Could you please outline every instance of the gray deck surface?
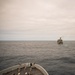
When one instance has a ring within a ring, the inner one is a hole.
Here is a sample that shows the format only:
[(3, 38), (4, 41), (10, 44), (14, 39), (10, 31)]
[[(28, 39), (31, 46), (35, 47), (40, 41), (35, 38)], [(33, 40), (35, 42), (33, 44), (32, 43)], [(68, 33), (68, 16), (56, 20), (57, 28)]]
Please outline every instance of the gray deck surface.
[[(21, 75), (44, 75), (41, 71), (36, 68), (31, 68), (33, 69), (29, 68), (24, 68), (24, 67), (19, 70), (20, 69), (18, 69), (8, 72), (2, 75), (18, 75), (19, 72), (20, 74)], [(24, 73), (29, 73), (27, 74)], [(30, 72), (30, 70), (31, 70), (31, 71)]]

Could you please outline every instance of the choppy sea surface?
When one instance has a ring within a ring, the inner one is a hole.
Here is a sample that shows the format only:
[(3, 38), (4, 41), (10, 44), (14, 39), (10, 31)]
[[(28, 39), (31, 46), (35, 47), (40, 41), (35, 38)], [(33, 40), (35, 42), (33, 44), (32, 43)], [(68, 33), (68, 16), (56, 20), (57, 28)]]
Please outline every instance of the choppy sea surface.
[(63, 45), (59, 45), (55, 42), (57, 41), (5, 41), (7, 42), (0, 41), (0, 70), (2, 70), (9, 67), (14, 66), (14, 65), (28, 62), (34, 62), (38, 64), (39, 64), (45, 68), (50, 75), (75, 75), (75, 41), (64, 41), (64, 44)]

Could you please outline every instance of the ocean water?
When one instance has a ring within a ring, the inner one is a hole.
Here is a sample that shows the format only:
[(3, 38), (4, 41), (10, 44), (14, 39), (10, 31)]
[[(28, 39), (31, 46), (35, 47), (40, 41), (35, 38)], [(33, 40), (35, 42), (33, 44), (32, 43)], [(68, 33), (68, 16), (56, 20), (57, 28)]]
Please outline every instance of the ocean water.
[(13, 42), (9, 41), (10, 42), (6, 41), (6, 42), (1, 41), (0, 44), (0, 70), (2, 70), (6, 68), (10, 67), (14, 65), (28, 62), (34, 62), (38, 64), (39, 64), (45, 68), (50, 75), (75, 75), (75, 41), (64, 41), (64, 44), (63, 45), (59, 45), (55, 42), (57, 41), (11, 41)]

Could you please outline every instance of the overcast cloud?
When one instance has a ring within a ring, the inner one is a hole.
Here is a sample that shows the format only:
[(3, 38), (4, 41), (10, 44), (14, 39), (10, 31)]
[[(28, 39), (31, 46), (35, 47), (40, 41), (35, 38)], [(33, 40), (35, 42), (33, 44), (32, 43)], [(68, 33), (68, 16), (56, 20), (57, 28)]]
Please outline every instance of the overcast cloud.
[(0, 40), (55, 40), (61, 36), (65, 40), (75, 40), (75, 0), (0, 0)]

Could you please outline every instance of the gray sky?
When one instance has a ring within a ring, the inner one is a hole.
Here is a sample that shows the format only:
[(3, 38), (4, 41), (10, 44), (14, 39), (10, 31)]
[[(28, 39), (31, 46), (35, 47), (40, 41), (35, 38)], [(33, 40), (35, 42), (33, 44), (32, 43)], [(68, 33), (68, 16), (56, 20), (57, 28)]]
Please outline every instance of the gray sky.
[(57, 40), (60, 36), (65, 40), (75, 40), (75, 0), (0, 0), (0, 40)]

